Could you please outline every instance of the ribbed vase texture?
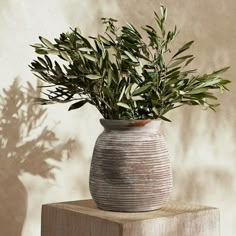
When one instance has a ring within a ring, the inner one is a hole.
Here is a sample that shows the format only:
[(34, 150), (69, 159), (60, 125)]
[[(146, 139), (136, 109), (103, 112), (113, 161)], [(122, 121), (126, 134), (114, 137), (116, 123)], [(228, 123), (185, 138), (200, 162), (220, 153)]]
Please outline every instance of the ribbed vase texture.
[(172, 174), (168, 151), (163, 135), (160, 132), (160, 120), (139, 120), (135, 121), (115, 120), (109, 120), (101, 119), (101, 123), (104, 127), (104, 131), (101, 133), (96, 142), (93, 154), (90, 172), (90, 179), (89, 181), (91, 194), (98, 208), (106, 210), (128, 212), (134, 212), (155, 210), (160, 208), (168, 201), (170, 193), (172, 189)]

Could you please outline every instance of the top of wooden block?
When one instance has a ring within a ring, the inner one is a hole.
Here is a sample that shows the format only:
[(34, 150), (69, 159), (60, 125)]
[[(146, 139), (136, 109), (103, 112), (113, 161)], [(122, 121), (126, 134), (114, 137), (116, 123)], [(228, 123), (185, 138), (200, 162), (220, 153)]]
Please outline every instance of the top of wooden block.
[(148, 212), (130, 213), (117, 212), (105, 211), (97, 208), (93, 200), (81, 200), (79, 201), (75, 201), (58, 203), (46, 204), (45, 206), (55, 207), (56, 208), (63, 209), (74, 212), (77, 212), (81, 214), (92, 216), (111, 221), (121, 223), (136, 221), (140, 221), (152, 219), (161, 218), (171, 217), (182, 214), (201, 212), (204, 214), (208, 211), (219, 210), (216, 208), (203, 206), (181, 202), (173, 201), (169, 201), (166, 206), (158, 210)]

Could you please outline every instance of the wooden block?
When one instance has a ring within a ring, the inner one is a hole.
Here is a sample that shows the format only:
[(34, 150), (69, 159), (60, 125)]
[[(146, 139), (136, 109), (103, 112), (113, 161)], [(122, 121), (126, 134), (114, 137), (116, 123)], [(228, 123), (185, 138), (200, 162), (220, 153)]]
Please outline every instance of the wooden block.
[(42, 210), (42, 219), (41, 236), (219, 236), (219, 210), (215, 208), (202, 206), (179, 202), (171, 201), (164, 207), (159, 210), (149, 212), (135, 213), (110, 212), (97, 209), (93, 200), (81, 200), (83, 201), (78, 201), (58, 203), (43, 205)]

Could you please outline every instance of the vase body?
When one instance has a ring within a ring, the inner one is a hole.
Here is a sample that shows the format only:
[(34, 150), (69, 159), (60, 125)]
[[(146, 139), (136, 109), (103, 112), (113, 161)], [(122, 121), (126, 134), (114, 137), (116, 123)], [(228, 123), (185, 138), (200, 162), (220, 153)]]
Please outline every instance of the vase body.
[(160, 131), (160, 120), (109, 120), (101, 119), (100, 122), (104, 126), (104, 130), (98, 138), (95, 145), (91, 164), (89, 184), (91, 194), (98, 208), (105, 210), (128, 212), (132, 212), (149, 211), (159, 209), (168, 201), (172, 188), (172, 174), (169, 156), (165, 141)]

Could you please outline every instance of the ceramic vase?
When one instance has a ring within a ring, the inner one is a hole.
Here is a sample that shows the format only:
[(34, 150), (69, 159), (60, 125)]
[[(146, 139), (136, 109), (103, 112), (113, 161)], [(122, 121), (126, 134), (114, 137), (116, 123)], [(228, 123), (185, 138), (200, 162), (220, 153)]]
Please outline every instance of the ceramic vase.
[(104, 128), (104, 130), (98, 137), (95, 145), (91, 163), (89, 184), (91, 194), (98, 208), (105, 210), (125, 212), (138, 212), (155, 210), (160, 208), (168, 201), (172, 188), (172, 171), (167, 146), (164, 138), (160, 131), (161, 120), (111, 120), (101, 119), (100, 121)]

